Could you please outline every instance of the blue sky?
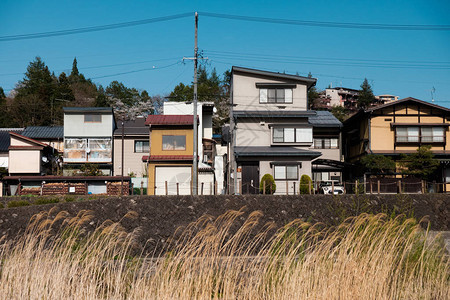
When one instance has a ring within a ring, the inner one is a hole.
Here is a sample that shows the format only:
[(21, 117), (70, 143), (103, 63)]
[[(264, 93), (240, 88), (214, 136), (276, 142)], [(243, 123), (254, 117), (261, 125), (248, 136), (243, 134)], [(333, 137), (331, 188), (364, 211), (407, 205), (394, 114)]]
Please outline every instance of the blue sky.
[[(251, 1), (68, 1), (64, 0), (50, 1), (1, 0), (0, 5), (0, 36), (34, 33), (110, 24), (190, 12), (192, 17), (150, 24), (104, 31), (46, 38), (0, 42), (0, 86), (9, 91), (21, 80), (28, 64), (36, 56), (40, 56), (54, 73), (70, 72), (73, 58), (77, 57), (79, 70), (95, 82), (106, 86), (113, 80), (121, 81), (127, 86), (146, 90), (151, 94), (168, 94), (178, 82), (191, 83), (193, 76), (193, 65), (191, 61), (181, 62), (182, 56), (192, 56), (194, 43), (194, 11), (296, 20), (359, 23), (432, 25), (450, 25), (450, 1), (384, 1)], [(314, 27), (264, 23), (213, 18), (199, 14), (199, 49), (210, 59), (205, 63), (209, 71), (215, 68), (219, 74), (235, 65), (303, 75), (311, 72), (318, 80), (317, 86), (322, 89), (330, 85), (358, 88), (366, 76), (377, 94), (395, 94), (402, 98), (410, 96), (427, 101), (431, 101), (431, 89), (435, 87), (435, 103), (450, 107), (450, 31), (404, 31)]]

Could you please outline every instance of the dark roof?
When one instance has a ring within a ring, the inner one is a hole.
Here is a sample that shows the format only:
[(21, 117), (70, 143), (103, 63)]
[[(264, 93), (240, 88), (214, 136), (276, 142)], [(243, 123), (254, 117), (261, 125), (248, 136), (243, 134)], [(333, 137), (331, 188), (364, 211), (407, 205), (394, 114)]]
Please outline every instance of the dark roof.
[(431, 103), (421, 100), (412, 97), (409, 97), (398, 100), (392, 101), (383, 105), (376, 106), (368, 109), (365, 111), (370, 112), (380, 109), (390, 106), (399, 104), (405, 102), (414, 102), (425, 105), (430, 106), (434, 108), (440, 109), (446, 111), (446, 112), (450, 112), (450, 109), (445, 107), (441, 106)]
[(0, 128), (0, 152), (8, 152), (8, 149), (10, 145), (10, 132), (22, 133), (23, 129), (15, 128)]
[(35, 139), (63, 139), (64, 137), (64, 127), (62, 126), (32, 126), (25, 128), (25, 129), (22, 133), (23, 136)]
[[(149, 134), (149, 127), (145, 125), (147, 119), (143, 118), (136, 118), (138, 119), (128, 121), (124, 121), (124, 134), (125, 136), (130, 135), (144, 135), (148, 136)], [(119, 136), (123, 133), (122, 132), (121, 122), (119, 121), (117, 125), (118, 126), (114, 133), (115, 136)]]
[(281, 118), (286, 117), (290, 118), (315, 116), (317, 111), (269, 111), (265, 110), (267, 111), (233, 111), (233, 117), (238, 118), (245, 118), (266, 117), (279, 117)]
[(145, 123), (147, 125), (153, 126), (156, 125), (193, 125), (193, 115), (149, 115)]
[(64, 113), (113, 113), (113, 108), (109, 107), (64, 107), (63, 109)]
[(283, 156), (288, 156), (292, 157), (293, 156), (298, 157), (296, 156), (309, 157), (317, 157), (321, 156), (321, 152), (307, 150), (305, 149), (301, 149), (294, 147), (290, 147), (286, 146), (282, 147), (260, 146), (248, 146), (246, 147), (235, 147), (234, 150), (237, 157), (247, 156), (278, 156), (276, 157)]
[(316, 111), (316, 115), (314, 116), (309, 117), (308, 120), (309, 124), (313, 125), (313, 127), (342, 127), (342, 124), (331, 112), (327, 111)]
[(266, 71), (248, 68), (233, 66), (232, 68), (232, 72), (237, 72), (246, 73), (254, 75), (265, 76), (274, 77), (291, 80), (298, 81), (305, 83), (309, 87), (313, 86), (316, 84), (317, 80), (316, 78), (305, 77), (303, 76), (286, 74), (282, 73)]

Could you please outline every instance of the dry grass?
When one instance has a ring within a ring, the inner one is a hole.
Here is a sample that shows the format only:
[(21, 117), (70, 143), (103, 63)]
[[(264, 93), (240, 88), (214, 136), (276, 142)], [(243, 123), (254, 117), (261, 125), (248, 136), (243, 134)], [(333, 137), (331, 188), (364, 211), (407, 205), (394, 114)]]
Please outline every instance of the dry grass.
[[(133, 245), (133, 233), (126, 233), (118, 223), (106, 222), (91, 234), (84, 233), (81, 226), (93, 218), (88, 212), (84, 211), (74, 218), (68, 218), (66, 213), (60, 213), (54, 218), (50, 218), (48, 213), (41, 213), (30, 221), (29, 229), (17, 242), (5, 241), (0, 249), (1, 268), (0, 279), (0, 299), (449, 299), (449, 262), (439, 243), (427, 240), (427, 234), (413, 219), (389, 219), (382, 215), (363, 215), (348, 220), (337, 228), (326, 229), (296, 220), (278, 231), (274, 236), (266, 237), (273, 228), (270, 223), (255, 233), (260, 216), (259, 212), (251, 213), (240, 227), (237, 222), (244, 214), (240, 211), (230, 211), (214, 220), (205, 216), (185, 229), (181, 237), (164, 256), (156, 258), (130, 256)], [(132, 212), (127, 217), (137, 217)]]

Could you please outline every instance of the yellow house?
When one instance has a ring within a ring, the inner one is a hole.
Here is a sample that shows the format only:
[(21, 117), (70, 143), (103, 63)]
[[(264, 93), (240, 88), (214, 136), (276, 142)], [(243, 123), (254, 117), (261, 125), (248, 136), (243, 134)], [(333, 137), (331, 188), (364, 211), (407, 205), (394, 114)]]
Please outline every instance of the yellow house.
[(149, 155), (143, 157), (143, 161), (147, 162), (148, 172), (148, 182), (147, 195), (175, 195), (177, 194), (186, 195), (191, 194), (191, 184), (193, 160), (193, 115), (151, 115), (147, 118), (146, 123), (150, 128), (150, 144)]
[(447, 142), (450, 137), (449, 127), (450, 123), (450, 109), (410, 97), (360, 111), (345, 121), (343, 130), (345, 159), (350, 162), (354, 162), (367, 154), (377, 154), (389, 156), (396, 160), (403, 154), (414, 153), (420, 145), (431, 145), (431, 149), (435, 157), (439, 160), (440, 164), (436, 178), (438, 182), (449, 183), (445, 189), (450, 192), (450, 148)]

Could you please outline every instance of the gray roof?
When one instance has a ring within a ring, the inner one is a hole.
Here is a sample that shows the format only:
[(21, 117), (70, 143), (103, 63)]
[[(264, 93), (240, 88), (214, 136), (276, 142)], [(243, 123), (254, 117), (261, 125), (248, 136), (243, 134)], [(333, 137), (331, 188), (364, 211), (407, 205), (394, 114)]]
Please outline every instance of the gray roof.
[(275, 72), (266, 71), (248, 68), (233, 66), (232, 68), (232, 72), (237, 72), (248, 73), (254, 75), (265, 76), (274, 77), (291, 80), (295, 81), (299, 81), (307, 84), (308, 87), (314, 86), (316, 83), (317, 79), (315, 78), (306, 77), (297, 75), (293, 75)]
[(309, 124), (313, 125), (313, 127), (342, 127), (342, 124), (331, 112), (327, 111), (316, 111), (316, 115), (314, 116), (309, 117), (308, 120)]
[[(125, 121), (124, 122), (124, 134), (125, 136), (134, 135), (142, 135), (149, 136), (149, 126), (146, 126), (145, 123), (146, 119), (144, 118), (136, 118), (135, 120)], [(114, 136), (121, 136), (122, 132), (121, 121), (119, 121), (117, 125), (117, 129), (114, 132)]]
[(22, 132), (22, 129), (14, 128), (1, 128), (0, 131), (0, 152), (8, 152), (8, 149), (10, 145), (10, 136), (9, 132), (15, 132), (19, 134), (23, 133)]
[(64, 127), (62, 126), (28, 126), (22, 133), (22, 135), (33, 139), (63, 139), (64, 137)]
[(314, 116), (316, 115), (316, 111), (270, 111), (264, 110), (266, 111), (235, 111), (237, 110), (233, 111), (233, 116), (239, 118), (243, 118), (248, 117), (246, 118), (263, 117), (278, 117), (282, 118), (286, 117), (290, 118), (301, 117), (307, 117)]
[(113, 108), (109, 107), (64, 107), (63, 109), (64, 113), (113, 113)]
[(246, 147), (235, 147), (234, 150), (237, 157), (243, 157), (243, 156), (247, 157), (254, 156), (252, 157), (261, 156), (272, 156), (277, 157), (281, 156), (298, 157), (300, 156), (305, 157), (312, 157), (312, 158), (321, 156), (321, 152), (307, 150), (305, 149), (301, 149), (294, 147), (284, 146), (280, 147), (262, 146), (248, 146)]

